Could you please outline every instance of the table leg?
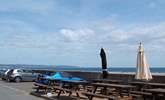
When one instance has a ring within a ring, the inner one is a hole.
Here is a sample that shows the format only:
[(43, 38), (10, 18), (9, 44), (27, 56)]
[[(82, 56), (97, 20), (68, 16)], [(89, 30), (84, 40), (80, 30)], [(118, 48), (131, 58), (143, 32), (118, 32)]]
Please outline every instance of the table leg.
[[(94, 88), (92, 92), (92, 93), (96, 93), (96, 91), (98, 87), (96, 86), (94, 86)], [(89, 100), (92, 100), (93, 98), (93, 96), (89, 96)]]
[(77, 98), (78, 97), (80, 97), (79, 93), (76, 91)]
[(129, 89), (126, 91), (128, 91), (128, 95), (129, 97), (131, 93), (130, 92), (134, 89)]
[(156, 98), (154, 94), (152, 100), (156, 100)]
[(70, 92), (69, 95), (70, 97), (72, 94), (72, 92)]
[(153, 97), (152, 99), (155, 100), (157, 100), (158, 96), (158, 94), (156, 93), (152, 93)]
[[(51, 92), (51, 89), (49, 87), (46, 89), (46, 93)], [(51, 86), (51, 81), (49, 79), (48, 83), (48, 86)]]
[(105, 88), (104, 86), (102, 92), (101, 90), (102, 94), (108, 95), (106, 94), (108, 94), (106, 86)]
[(165, 94), (163, 94), (163, 100), (165, 100)]
[(94, 94), (96, 92), (97, 88), (97, 86), (95, 86), (93, 92)]
[(123, 98), (122, 92), (123, 91), (119, 88), (118, 87), (118, 92), (121, 98), (122, 96)]
[(80, 96), (78, 92), (80, 89), (80, 87), (77, 83), (76, 85), (76, 86), (75, 90), (77, 97), (81, 97)]
[(59, 90), (59, 93), (57, 94), (57, 98), (59, 98), (62, 91), (63, 90)]

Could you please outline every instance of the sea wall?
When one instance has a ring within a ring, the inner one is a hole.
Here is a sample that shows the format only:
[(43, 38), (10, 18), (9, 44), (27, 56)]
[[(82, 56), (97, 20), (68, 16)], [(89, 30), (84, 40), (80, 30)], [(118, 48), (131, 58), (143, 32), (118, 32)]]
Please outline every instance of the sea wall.
[[(108, 79), (117, 80), (122, 80), (123, 82), (134, 81), (135, 81), (135, 73), (129, 72), (109, 72), (108, 77)], [(97, 79), (102, 78), (102, 73), (100, 72), (94, 72), (78, 71), (67, 71), (61, 70), (62, 72), (66, 72), (70, 73), (74, 76), (80, 77), (88, 80), (93, 79)], [(152, 82), (156, 82), (165, 83), (165, 73), (152, 73), (153, 79), (149, 81)], [(35, 70), (34, 72), (42, 73), (49, 72), (54, 72), (56, 71), (48, 70)]]
[[(136, 80), (135, 77), (135, 73), (131, 73), (127, 72), (129, 73), (123, 72), (112, 72), (108, 74), (108, 79), (117, 80), (122, 80), (124, 82), (135, 81)], [(102, 78), (102, 76), (101, 72), (69, 72), (76, 76), (82, 77), (86, 79), (101, 78)], [(165, 83), (165, 73), (152, 73), (152, 75), (153, 79), (149, 81), (152, 82), (156, 82)]]

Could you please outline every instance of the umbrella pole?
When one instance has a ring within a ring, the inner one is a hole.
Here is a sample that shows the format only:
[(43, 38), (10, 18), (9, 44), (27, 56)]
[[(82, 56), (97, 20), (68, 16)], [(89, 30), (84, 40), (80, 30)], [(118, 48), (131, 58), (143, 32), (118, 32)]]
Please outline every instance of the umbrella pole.
[(108, 72), (106, 71), (102, 71), (102, 77), (103, 79), (107, 78), (108, 74)]

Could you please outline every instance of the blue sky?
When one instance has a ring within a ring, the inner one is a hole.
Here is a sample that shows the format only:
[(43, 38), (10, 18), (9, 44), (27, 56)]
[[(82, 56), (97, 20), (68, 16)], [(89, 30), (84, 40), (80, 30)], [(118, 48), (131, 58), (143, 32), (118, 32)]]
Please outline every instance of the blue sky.
[(157, 67), (165, 65), (164, 61), (165, 57), (165, 11), (165, 0), (0, 0), (0, 63), (5, 64), (43, 64), (64, 65), (89, 66), (93, 67), (96, 66), (100, 66), (100, 58), (99, 53), (101, 47), (105, 48), (106, 54), (107, 52), (108, 64), (110, 66), (117, 67), (121, 66), (125, 67), (132, 66), (132, 67), (136, 66), (136, 57), (138, 45), (139, 42), (143, 42), (145, 48), (145, 52), (150, 66), (153, 67), (157, 66)]

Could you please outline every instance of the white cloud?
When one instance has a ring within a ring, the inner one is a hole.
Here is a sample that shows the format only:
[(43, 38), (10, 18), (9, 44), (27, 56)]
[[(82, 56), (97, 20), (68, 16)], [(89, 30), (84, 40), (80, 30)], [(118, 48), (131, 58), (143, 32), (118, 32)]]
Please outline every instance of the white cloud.
[[(93, 43), (97, 44), (101, 46), (105, 46), (106, 48), (110, 48), (119, 49), (120, 46), (120, 49), (131, 50), (135, 50), (136, 48), (135, 47), (139, 44), (137, 43), (142, 42), (144, 43), (146, 47), (150, 48), (154, 47), (153, 48), (152, 50), (156, 50), (159, 46), (160, 49), (160, 47), (164, 48), (164, 46), (163, 44), (165, 43), (164, 38), (165, 40), (165, 30), (164, 25), (165, 27), (165, 22), (154, 23), (150, 23), (150, 24), (145, 23), (131, 24), (133, 25), (127, 24), (127, 27), (123, 27), (122, 25), (117, 24), (113, 24), (109, 22), (106, 23), (106, 22), (101, 25), (102, 24), (93, 25), (96, 27), (90, 27), (90, 29), (96, 34), (91, 38), (92, 42), (90, 41), (87, 42), (87, 46), (88, 45), (89, 45), (88, 43)], [(100, 29), (100, 25), (102, 26)], [(134, 47), (135, 49), (133, 49)]]
[(129, 39), (130, 35), (127, 34), (126, 31), (118, 29), (113, 31), (112, 31), (110, 35), (110, 36), (113, 42), (114, 41), (118, 42), (123, 41)]
[(86, 40), (90, 38), (92, 38), (93, 34), (94, 36), (94, 31), (90, 29), (76, 29), (78, 30), (70, 29), (61, 29), (60, 32), (67, 42), (68, 41), (72, 42), (77, 41), (75, 42)]
[[(42, 32), (40, 31), (36, 28), (27, 23), (21, 21), (15, 20), (10, 20), (8, 21), (0, 22), (0, 24), (4, 24), (4, 26), (10, 30), (12, 30), (7, 33), (8, 35), (3, 36), (1, 33), (0, 37), (4, 36), (3, 37), (0, 41), (0, 45), (4, 47), (9, 47), (30, 48), (37, 48), (50, 49), (63, 48), (63, 49), (72, 51), (73, 49), (78, 50), (76, 49), (81, 50), (80, 52), (84, 50), (84, 48), (93, 49), (97, 49), (101, 47), (109, 48), (113, 48), (114, 51), (119, 49), (128, 50), (135, 50), (137, 45), (140, 41), (144, 42), (144, 45), (148, 48), (153, 48), (153, 50), (157, 49), (158, 48), (164, 48), (165, 38), (165, 22), (155, 23), (145, 24), (147, 23), (130, 24), (132, 25), (128, 24), (125, 28), (123, 25), (117, 24), (113, 21), (112, 20), (99, 21), (90, 25), (84, 26), (80, 28), (76, 28), (72, 27), (68, 28), (63, 28), (53, 32), (47, 33)], [(4, 27), (0, 29), (2, 31)]]

